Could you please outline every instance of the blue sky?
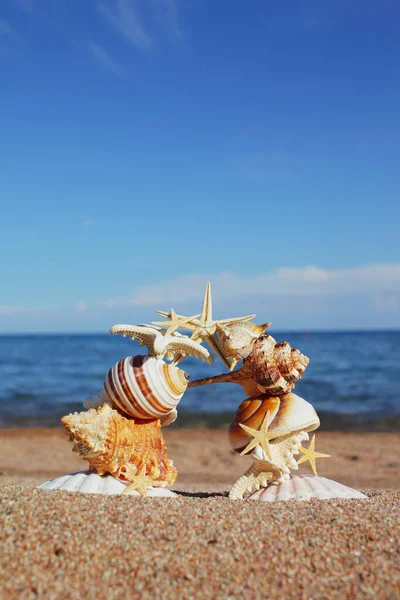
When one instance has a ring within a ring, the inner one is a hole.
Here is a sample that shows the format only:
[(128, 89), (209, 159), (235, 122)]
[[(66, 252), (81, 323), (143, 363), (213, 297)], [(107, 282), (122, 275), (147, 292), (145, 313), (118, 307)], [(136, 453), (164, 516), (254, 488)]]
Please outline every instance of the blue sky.
[(212, 281), (215, 315), (221, 317), (257, 311), (258, 321), (271, 320), (277, 329), (400, 328), (400, 163), (400, 4), (383, 0), (346, 1), (192, 0), (0, 0), (0, 215), (0, 332), (105, 331), (115, 322), (143, 322), (156, 318), (156, 309), (198, 312), (205, 283)]

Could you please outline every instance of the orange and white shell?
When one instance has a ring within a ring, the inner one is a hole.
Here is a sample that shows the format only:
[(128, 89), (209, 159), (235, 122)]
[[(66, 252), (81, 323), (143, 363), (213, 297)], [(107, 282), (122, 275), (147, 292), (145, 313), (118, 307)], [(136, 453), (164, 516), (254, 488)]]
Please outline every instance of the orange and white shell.
[(158, 419), (150, 422), (138, 423), (133, 419), (126, 418), (105, 403), (99, 410), (91, 409), (84, 412), (71, 414), (63, 417), (61, 421), (70, 434), (70, 439), (74, 442), (73, 451), (89, 463), (90, 470), (95, 470), (100, 475), (110, 474), (117, 478), (132, 482), (138, 473), (143, 473), (152, 479), (157, 486), (173, 485), (178, 472), (166, 455), (166, 446), (161, 431), (160, 421)]
[(84, 403), (85, 408), (102, 406), (105, 402), (123, 414), (139, 419), (145, 420), (164, 419), (168, 415), (173, 412), (183, 395), (188, 385), (189, 377), (184, 371), (175, 366), (154, 357), (137, 355), (124, 358), (110, 368), (106, 377), (103, 388), (99, 395), (92, 398)]
[(269, 419), (268, 433), (277, 435), (270, 437), (272, 439), (290, 435), (300, 431), (308, 432), (317, 429), (321, 423), (313, 406), (302, 398), (292, 393), (289, 393), (280, 397), (270, 397), (263, 395), (246, 399), (239, 405), (234, 419), (229, 429), (229, 440), (234, 451), (239, 453), (243, 451), (251, 439), (247, 433), (241, 428), (240, 423), (258, 431), (268, 411)]

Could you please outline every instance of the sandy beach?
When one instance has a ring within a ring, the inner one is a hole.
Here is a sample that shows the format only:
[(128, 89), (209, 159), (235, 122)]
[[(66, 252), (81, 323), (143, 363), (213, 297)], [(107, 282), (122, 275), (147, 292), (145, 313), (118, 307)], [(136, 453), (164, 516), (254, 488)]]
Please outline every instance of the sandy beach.
[[(226, 430), (165, 430), (169, 454), (180, 472), (175, 488), (182, 493), (175, 499), (160, 499), (96, 496), (32, 489), (47, 479), (84, 468), (84, 463), (73, 454), (63, 429), (0, 429), (2, 453), (0, 461), (0, 521), (1, 525), (0, 582), (1, 598), (240, 598), (314, 599), (337, 598), (374, 598), (396, 599), (400, 597), (400, 435), (388, 433), (361, 433), (319, 432), (316, 438), (316, 449), (333, 457), (319, 460), (319, 474), (366, 492), (370, 500), (336, 500), (269, 504), (228, 500), (225, 493), (238, 476), (248, 467), (249, 459), (234, 454), (227, 443)], [(311, 472), (304, 466), (302, 473)]]

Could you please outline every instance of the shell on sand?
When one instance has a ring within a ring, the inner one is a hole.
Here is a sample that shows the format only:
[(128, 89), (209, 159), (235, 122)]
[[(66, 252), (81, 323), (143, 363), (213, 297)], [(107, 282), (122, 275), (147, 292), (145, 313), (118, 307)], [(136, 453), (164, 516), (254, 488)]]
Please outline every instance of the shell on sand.
[(177, 476), (177, 471), (172, 462), (166, 455), (166, 445), (162, 435), (159, 419), (149, 422), (136, 422), (132, 419), (127, 419), (111, 408), (108, 404), (104, 404), (99, 410), (91, 409), (85, 412), (71, 414), (63, 417), (61, 421), (70, 434), (70, 440), (74, 442), (73, 451), (89, 463), (89, 467), (100, 475), (110, 474), (128, 481), (133, 481), (139, 472), (151, 478), (157, 486), (173, 485)]
[[(99, 395), (84, 402), (85, 408), (96, 408), (106, 403), (123, 414), (137, 419), (148, 420), (160, 419), (164, 420), (172, 413), (176, 414), (175, 409), (188, 385), (189, 377), (184, 371), (175, 366), (154, 357), (138, 355), (124, 358), (110, 368), (106, 377), (103, 388)], [(168, 419), (168, 424), (174, 420)]]
[[(45, 482), (38, 487), (42, 489), (51, 490), (59, 490), (93, 494), (116, 495), (122, 494), (129, 484), (110, 475), (104, 476), (100, 476), (94, 472), (86, 471), (65, 475)], [(149, 485), (146, 496), (167, 497), (173, 497), (176, 493), (164, 488), (154, 488)], [(130, 490), (124, 495), (141, 496), (139, 492), (135, 490)]]
[(240, 404), (229, 430), (229, 437), (232, 448), (238, 453), (242, 452), (250, 440), (249, 435), (240, 427), (241, 423), (258, 431), (268, 411), (270, 422), (268, 429), (269, 433), (277, 432), (275, 438), (281, 437), (283, 431), (285, 436), (300, 431), (312, 431), (318, 428), (320, 424), (318, 416), (312, 405), (296, 394), (289, 393), (280, 397), (271, 397), (260, 394), (259, 396), (246, 399)]
[(324, 477), (309, 475), (291, 475), (290, 479), (278, 484), (272, 484), (265, 488), (261, 488), (246, 498), (249, 500), (259, 500), (267, 502), (273, 502), (293, 500), (300, 501), (307, 501), (313, 498), (324, 500), (337, 498), (348, 499), (368, 499), (367, 496), (356, 490)]

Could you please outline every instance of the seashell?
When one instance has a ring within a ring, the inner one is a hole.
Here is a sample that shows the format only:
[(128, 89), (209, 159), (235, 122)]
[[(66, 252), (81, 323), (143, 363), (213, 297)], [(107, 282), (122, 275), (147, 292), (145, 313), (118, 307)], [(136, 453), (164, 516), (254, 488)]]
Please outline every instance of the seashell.
[[(113, 495), (119, 495), (125, 492), (129, 485), (129, 483), (116, 478), (110, 475), (101, 476), (94, 472), (86, 471), (65, 475), (45, 482), (38, 487), (39, 489), (56, 490), (94, 494)], [(173, 497), (177, 494), (167, 489), (148, 486), (146, 496), (151, 497)], [(125, 495), (141, 496), (141, 494), (135, 490), (128, 490)]]
[(318, 416), (311, 404), (292, 392), (281, 397), (270, 397), (266, 395), (261, 395), (244, 400), (239, 407), (229, 430), (229, 437), (231, 445), (235, 452), (246, 453), (251, 451), (251, 456), (254, 460), (253, 464), (247, 472), (239, 478), (230, 491), (229, 498), (234, 499), (240, 499), (267, 485), (272, 482), (282, 482), (289, 478), (291, 469), (298, 469), (298, 464), (294, 457), (299, 451), (302, 442), (308, 439), (308, 432), (317, 429), (320, 423)]
[(284, 435), (291, 435), (300, 431), (312, 431), (318, 428), (320, 424), (318, 416), (312, 405), (296, 394), (289, 393), (280, 397), (270, 397), (266, 395), (262, 395), (245, 399), (238, 407), (235, 417), (229, 429), (229, 438), (231, 445), (235, 452), (242, 452), (249, 441), (249, 437), (239, 424), (245, 425), (255, 430), (259, 429), (268, 411), (270, 421), (268, 429), (272, 443), (275, 438), (280, 438)]
[(231, 365), (230, 370), (233, 370), (239, 360), (243, 360), (251, 353), (255, 340), (259, 338), (270, 325), (272, 323), (266, 323), (259, 325), (246, 321), (241, 321), (226, 325), (217, 323), (217, 332), (216, 337), (218, 346), (225, 358), (231, 361)]
[(175, 366), (154, 357), (137, 355), (133, 357), (128, 357), (121, 360), (112, 367), (107, 374), (103, 388), (99, 395), (84, 402), (85, 408), (93, 408), (101, 406), (106, 403), (128, 416), (143, 420), (152, 420), (160, 418), (163, 424), (169, 424), (176, 416), (175, 408), (180, 400), (188, 385), (189, 377), (184, 371)]
[(166, 446), (161, 431), (160, 420), (155, 420), (148, 422), (137, 423), (132, 419), (127, 419), (111, 408), (108, 404), (104, 404), (99, 410), (91, 409), (85, 412), (71, 414), (62, 418), (61, 421), (70, 433), (70, 438), (74, 443), (73, 450), (83, 459), (88, 461), (90, 470), (95, 470), (100, 475), (110, 474), (128, 481), (132, 481), (141, 473), (151, 478), (157, 486), (173, 485), (178, 472), (166, 455)]
[(368, 500), (367, 496), (356, 490), (329, 479), (323, 477), (310, 475), (291, 475), (289, 479), (277, 484), (271, 484), (264, 488), (258, 490), (246, 498), (249, 500), (258, 500), (268, 502), (273, 502), (293, 500), (298, 501), (307, 501), (314, 498), (322, 500), (329, 499), (361, 499)]
[(257, 338), (253, 344), (251, 353), (244, 359), (242, 367), (235, 371), (228, 373), (194, 381), (189, 384), (189, 388), (214, 383), (236, 383), (242, 386), (247, 396), (254, 396), (262, 393), (271, 397), (284, 395), (292, 390), (297, 382), (302, 376), (310, 360), (298, 350), (292, 347), (285, 341), (276, 343), (275, 339), (267, 333)]

